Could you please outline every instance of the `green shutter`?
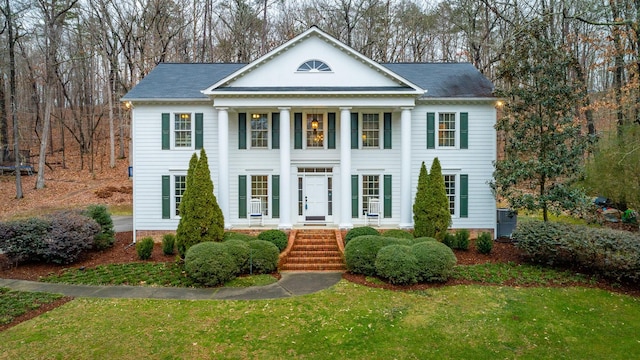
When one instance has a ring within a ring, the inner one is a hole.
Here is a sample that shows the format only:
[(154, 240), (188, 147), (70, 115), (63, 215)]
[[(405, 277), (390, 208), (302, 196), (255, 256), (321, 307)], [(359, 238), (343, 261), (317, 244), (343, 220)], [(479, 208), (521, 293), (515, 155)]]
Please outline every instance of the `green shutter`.
[(294, 113), (294, 149), (302, 149), (302, 113)]
[(392, 114), (390, 113), (384, 113), (383, 120), (384, 118), (384, 149), (391, 149), (392, 147)]
[(328, 149), (335, 149), (336, 147), (336, 114), (334, 113), (328, 113)]
[(168, 113), (162, 113), (161, 122), (162, 126), (161, 137), (162, 150), (166, 150), (170, 149), (170, 114)]
[(461, 113), (460, 114), (460, 148), (463, 149), (468, 149), (468, 114), (467, 112), (463, 112)]
[(460, 176), (460, 209), (459, 216), (462, 218), (468, 218), (468, 175), (464, 174)]
[(247, 147), (247, 141), (246, 143), (247, 135), (247, 126), (246, 113), (239, 113), (238, 116), (238, 148), (241, 149), (246, 149)]
[(351, 113), (351, 149), (358, 149), (359, 145), (358, 126), (358, 113)]
[(431, 112), (427, 113), (427, 149), (434, 149), (435, 147), (435, 113)]
[(279, 135), (280, 137), (280, 116), (279, 118), (280, 113), (272, 113), (272, 149), (278, 149), (280, 148), (279, 139), (280, 141)]
[(384, 175), (384, 205), (383, 203), (384, 208), (383, 210), (384, 214), (384, 218), (392, 218), (392, 175)]
[(247, 218), (247, 193), (246, 195), (247, 187), (247, 175), (239, 175), (238, 180), (238, 208), (239, 218)]
[(279, 218), (279, 208), (280, 192), (279, 175), (272, 175), (272, 218)]
[(171, 211), (170, 210), (170, 175), (162, 175), (162, 219), (169, 219)]
[(196, 113), (195, 116), (195, 149), (202, 149), (203, 145), (203, 113)]
[(358, 200), (359, 196), (358, 189), (358, 175), (352, 175), (351, 178), (351, 186), (352, 208), (352, 218), (358, 218), (359, 213)]

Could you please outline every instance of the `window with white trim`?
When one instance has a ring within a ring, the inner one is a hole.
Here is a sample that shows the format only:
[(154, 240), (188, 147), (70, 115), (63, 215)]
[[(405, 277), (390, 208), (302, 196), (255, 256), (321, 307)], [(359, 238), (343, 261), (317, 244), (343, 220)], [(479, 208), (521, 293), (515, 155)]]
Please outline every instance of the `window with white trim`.
[(298, 67), (297, 71), (300, 72), (331, 72), (332, 70), (327, 64), (320, 60), (314, 59), (305, 62)]
[(188, 148), (192, 147), (192, 138), (193, 128), (192, 113), (176, 113), (174, 116), (174, 124), (173, 128), (174, 134), (174, 148)]
[(324, 127), (325, 123), (323, 114), (307, 114), (306, 125), (307, 138), (306, 147), (309, 148), (324, 148)]
[(266, 215), (270, 214), (268, 212), (269, 206), (268, 175), (251, 175), (251, 199), (257, 199), (255, 198), (261, 199), (262, 210), (262, 214)]
[(439, 113), (438, 124), (438, 147), (456, 147), (456, 113)]
[(174, 203), (175, 209), (174, 213), (176, 217), (179, 217), (180, 215), (179, 207), (186, 189), (186, 175), (174, 175)]
[(363, 214), (368, 213), (369, 201), (370, 199), (375, 198), (380, 199), (380, 175), (362, 175), (362, 204)]
[(380, 118), (379, 114), (375, 113), (362, 113), (362, 148), (380, 148)]
[(269, 127), (268, 114), (259, 114), (255, 113), (251, 115), (250, 123), (251, 125), (251, 148), (268, 148), (269, 131)]
[(455, 215), (455, 210), (456, 212), (455, 206), (456, 200), (455, 202), (456, 194), (456, 175), (443, 175), (445, 188), (449, 204), (449, 210), (451, 215)]

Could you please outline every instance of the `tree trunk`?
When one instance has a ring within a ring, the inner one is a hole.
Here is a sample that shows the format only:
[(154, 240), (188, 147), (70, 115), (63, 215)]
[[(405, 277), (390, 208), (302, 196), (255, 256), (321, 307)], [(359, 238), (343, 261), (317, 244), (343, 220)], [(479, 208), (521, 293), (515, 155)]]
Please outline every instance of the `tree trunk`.
[(5, 0), (5, 13), (7, 24), (9, 48), (10, 86), (10, 99), (13, 127), (13, 140), (15, 159), (15, 164), (17, 171), (15, 171), (16, 181), (16, 199), (21, 199), (24, 197), (22, 188), (21, 173), (19, 170), (20, 161), (19, 152), (19, 131), (17, 115), (16, 94), (16, 82), (15, 59), (15, 36), (13, 32), (14, 28), (13, 21), (13, 15), (10, 8), (10, 0)]

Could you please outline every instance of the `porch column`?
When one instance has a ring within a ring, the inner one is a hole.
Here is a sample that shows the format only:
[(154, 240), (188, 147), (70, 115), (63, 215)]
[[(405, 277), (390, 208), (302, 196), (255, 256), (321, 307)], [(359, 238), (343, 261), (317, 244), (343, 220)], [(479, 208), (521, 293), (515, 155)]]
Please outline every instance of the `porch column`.
[(280, 220), (278, 227), (281, 229), (292, 229), (291, 212), (291, 194), (293, 190), (291, 187), (291, 167), (290, 154), (291, 148), (290, 144), (291, 140), (290, 135), (290, 129), (291, 125), (290, 120), (290, 107), (280, 107), (280, 130), (279, 134), (280, 140), (280, 209)]
[(412, 155), (411, 150), (411, 113), (412, 107), (403, 107), (401, 110), (401, 168), (400, 191), (400, 228), (412, 228), (412, 210), (411, 187), (411, 159)]
[(228, 108), (224, 107), (216, 108), (218, 112), (218, 160), (219, 164), (218, 177), (218, 182), (217, 186), (218, 190), (218, 194), (217, 199), (225, 220), (225, 228), (230, 228), (229, 197), (229, 144), (228, 140), (229, 136), (229, 123)]
[(349, 229), (353, 227), (351, 216), (351, 153), (350, 134), (351, 130), (350, 125), (350, 113), (351, 107), (340, 107), (340, 178), (341, 190), (340, 211), (341, 220), (340, 218), (339, 228), (344, 229)]

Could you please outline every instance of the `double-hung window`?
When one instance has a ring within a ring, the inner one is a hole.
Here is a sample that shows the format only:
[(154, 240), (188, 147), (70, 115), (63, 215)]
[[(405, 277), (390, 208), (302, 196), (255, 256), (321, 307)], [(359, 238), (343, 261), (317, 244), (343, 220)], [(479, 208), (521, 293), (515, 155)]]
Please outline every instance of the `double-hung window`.
[(368, 113), (362, 113), (362, 148), (380, 148), (380, 125), (379, 114), (375, 113), (372, 114)]
[(174, 148), (190, 148), (192, 145), (192, 118), (191, 113), (175, 113), (174, 116)]
[(268, 148), (268, 137), (269, 127), (268, 114), (255, 114), (251, 114), (250, 125), (251, 123), (251, 148)]
[(251, 175), (251, 199), (261, 199), (262, 213), (265, 216), (269, 214), (269, 198), (268, 175)]
[(179, 209), (184, 193), (186, 189), (186, 175), (174, 175), (174, 204), (175, 208), (174, 212), (175, 216), (180, 216), (180, 212)]
[(447, 195), (449, 206), (449, 210), (451, 215), (456, 215), (456, 205), (455, 207), (456, 201), (456, 175), (443, 175), (445, 187), (445, 190)]
[(380, 175), (362, 175), (362, 204), (363, 214), (368, 213), (369, 207), (369, 200), (375, 198), (380, 199)]
[(456, 113), (440, 113), (438, 120), (438, 147), (456, 147)]

